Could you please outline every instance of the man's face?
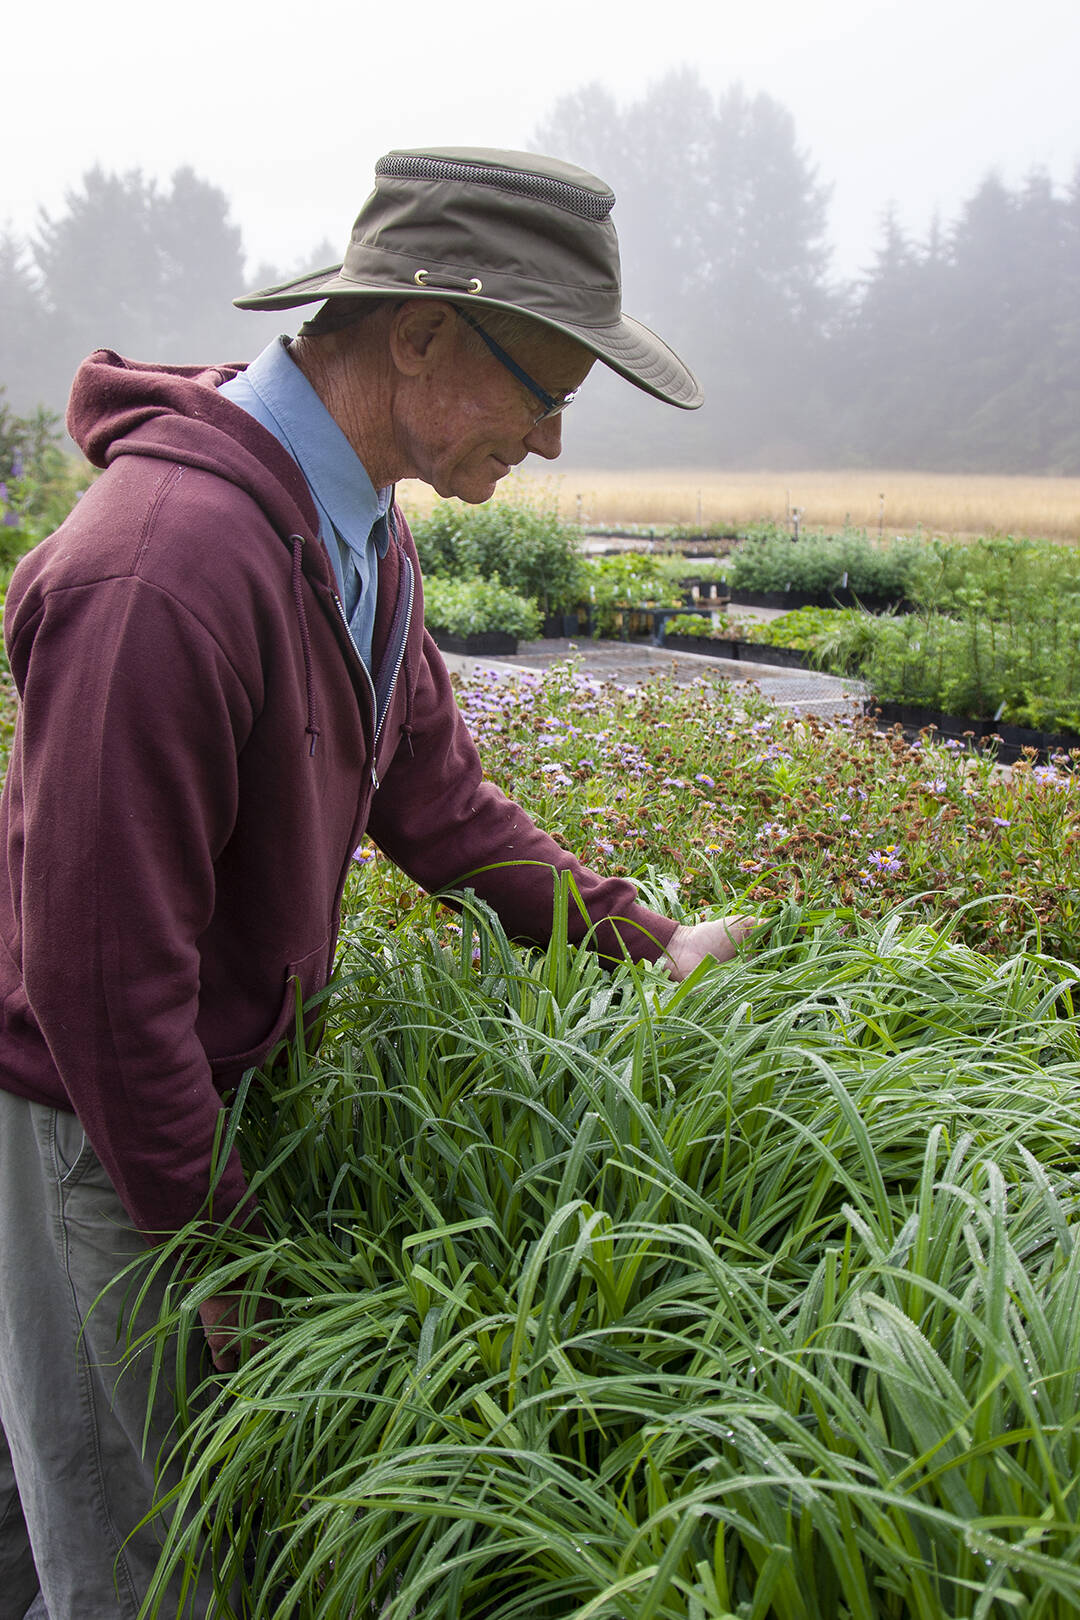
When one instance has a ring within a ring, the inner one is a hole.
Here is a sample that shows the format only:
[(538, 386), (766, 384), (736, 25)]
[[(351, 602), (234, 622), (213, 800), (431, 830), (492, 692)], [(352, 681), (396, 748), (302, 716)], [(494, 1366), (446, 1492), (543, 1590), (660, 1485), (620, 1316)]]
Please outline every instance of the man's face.
[[(472, 505), (489, 499), (499, 481), (530, 452), (552, 460), (561, 453), (561, 414), (535, 422), (542, 407), (536, 396), (491, 353), (473, 348), (463, 322), (450, 320), (442, 330), (438, 350), (411, 403), (407, 425), (415, 474), (433, 487), (441, 497), (455, 496)], [(578, 344), (558, 333), (539, 331), (536, 336), (514, 345), (511, 358), (550, 395), (557, 396), (574, 391), (590, 371), (594, 358)]]

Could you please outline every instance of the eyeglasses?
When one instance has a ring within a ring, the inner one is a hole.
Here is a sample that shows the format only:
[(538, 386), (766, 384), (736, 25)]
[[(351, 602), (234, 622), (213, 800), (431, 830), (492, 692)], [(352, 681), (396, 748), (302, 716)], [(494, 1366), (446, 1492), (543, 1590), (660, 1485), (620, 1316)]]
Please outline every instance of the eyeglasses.
[(484, 329), (470, 314), (455, 305), (456, 312), (479, 336), (491, 354), (527, 388), (544, 407), (534, 418), (533, 426), (562, 412), (573, 402), (577, 393), (576, 389), (554, 397), (541, 387)]

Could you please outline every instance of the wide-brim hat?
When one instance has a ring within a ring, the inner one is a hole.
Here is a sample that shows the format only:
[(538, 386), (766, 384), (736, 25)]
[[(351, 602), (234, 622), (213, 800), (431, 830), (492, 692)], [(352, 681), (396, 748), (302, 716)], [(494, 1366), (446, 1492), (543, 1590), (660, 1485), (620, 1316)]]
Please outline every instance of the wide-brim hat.
[(343, 263), (233, 300), (240, 309), (286, 309), (314, 302), (380, 297), (433, 297), (465, 305), (517, 311), (573, 338), (634, 385), (672, 405), (691, 410), (702, 403), (703, 391), (690, 370), (654, 332), (622, 312), (618, 239), (610, 215), (615, 199), (610, 187), (588, 172), (555, 159), (521, 152), (481, 148), (434, 148), (391, 152), (377, 162), (375, 188), (357, 217)]

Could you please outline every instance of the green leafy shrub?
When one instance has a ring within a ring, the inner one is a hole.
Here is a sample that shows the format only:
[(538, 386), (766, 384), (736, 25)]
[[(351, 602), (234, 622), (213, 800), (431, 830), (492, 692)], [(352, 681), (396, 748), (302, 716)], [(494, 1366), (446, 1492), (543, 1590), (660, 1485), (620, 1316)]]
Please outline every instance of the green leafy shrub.
[(411, 525), (425, 577), (494, 578), (511, 591), (534, 600), (543, 616), (572, 611), (582, 596), (583, 567), (579, 529), (560, 520), (555, 508), (538, 502), (502, 499), (470, 507), (456, 501), (440, 501), (430, 516)]
[(700, 558), (667, 555), (661, 558), (662, 576), (669, 584), (683, 588), (688, 581), (722, 584), (727, 583), (728, 563), (725, 558)]
[(856, 609), (830, 609), (808, 606), (761, 621), (743, 621), (737, 625), (737, 636), (749, 642), (808, 650), (813, 649), (826, 634), (835, 634), (839, 623), (848, 624), (854, 618), (860, 617)]
[(500, 631), (521, 639), (532, 639), (539, 633), (540, 615), (534, 602), (508, 589), (494, 579), (472, 578), (435, 578), (425, 581), (425, 621), (429, 627), (461, 637), (492, 631)]

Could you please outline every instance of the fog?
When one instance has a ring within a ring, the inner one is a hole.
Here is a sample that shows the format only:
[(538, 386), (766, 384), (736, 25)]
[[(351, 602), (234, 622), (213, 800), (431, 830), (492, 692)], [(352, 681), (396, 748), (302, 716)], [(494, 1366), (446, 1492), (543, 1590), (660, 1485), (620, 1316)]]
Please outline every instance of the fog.
[[(1075, 65), (1080, 56), (1080, 9), (1073, 0), (971, 3), (764, 0), (754, 7), (673, 3), (632, 14), (625, 5), (552, 2), (534, 14), (498, 22), (421, 0), (407, 12), (343, 9), (312, 26), (298, 26), (296, 8), (191, 4), (179, 15), (119, 1), (106, 15), (83, 13), (56, 25), (55, 14), (27, 6), (5, 21), (5, 160), (0, 189), (6, 256), (0, 263), (0, 378), (10, 405), (59, 407), (78, 353), (103, 343), (147, 359), (250, 357), (282, 322), (228, 310), (228, 299), (262, 276), (298, 273), (339, 256), (379, 155), (394, 146), (465, 144), (544, 148), (602, 174), (616, 189), (627, 307), (676, 345), (707, 383), (708, 404), (692, 419), (647, 401), (610, 376), (594, 374), (567, 424), (568, 464), (638, 459), (642, 434), (666, 462), (738, 464), (862, 462), (1060, 472), (1080, 469), (1065, 418), (1077, 416), (1068, 333), (1078, 322)], [(218, 262), (187, 269), (187, 317), (156, 325), (69, 231), (93, 166), (133, 193), (172, 197), (177, 170), (193, 171), (186, 201), (195, 220), (198, 187), (221, 195), (228, 220), (190, 227), (191, 248), (214, 236)], [(753, 188), (731, 240), (708, 243), (698, 264), (680, 261), (665, 204), (669, 178), (699, 152), (696, 195), (716, 197), (719, 154), (736, 150), (763, 172), (780, 152), (787, 201)], [(775, 263), (753, 266), (763, 229)], [(978, 262), (1001, 269), (997, 282), (975, 281)], [(678, 104), (679, 74), (693, 92)]]

